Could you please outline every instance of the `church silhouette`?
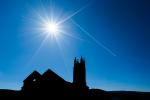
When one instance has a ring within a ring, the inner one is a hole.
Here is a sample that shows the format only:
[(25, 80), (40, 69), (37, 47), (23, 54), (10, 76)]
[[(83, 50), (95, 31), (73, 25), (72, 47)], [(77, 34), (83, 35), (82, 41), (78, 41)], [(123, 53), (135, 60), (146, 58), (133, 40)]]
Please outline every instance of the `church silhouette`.
[(74, 64), (73, 77), (73, 81), (72, 83), (70, 82), (65, 81), (65, 80), (56, 74), (56, 73), (49, 69), (44, 73), (41, 75), (39, 72), (35, 71), (32, 73), (23, 81), (24, 83), (21, 91), (22, 91), (24, 95), (29, 95), (36, 96), (38, 95), (51, 96), (49, 95), (53, 96), (57, 95), (62, 96), (85, 96), (89, 95), (89, 88), (86, 83), (86, 70), (85, 61), (82, 57), (79, 59), (74, 58)]
[(104, 95), (107, 95), (106, 91), (98, 89), (89, 89), (89, 88), (86, 83), (86, 71), (85, 60), (81, 57), (80, 59), (76, 59), (75, 57), (74, 61), (73, 78), (73, 82), (68, 82), (66, 81), (62, 78), (56, 74), (56, 73), (49, 69), (44, 73), (41, 75), (39, 72), (35, 71), (30, 74), (23, 82), (23, 86), (21, 90), (22, 95), (25, 96), (30, 96), (35, 97), (40, 96), (38, 97), (45, 96), (43, 97), (56, 96), (61, 96), (65, 97), (70, 96), (75, 96), (73, 97), (81, 96), (85, 97), (86, 96), (90, 96), (101, 95), (103, 97), (109, 97)]

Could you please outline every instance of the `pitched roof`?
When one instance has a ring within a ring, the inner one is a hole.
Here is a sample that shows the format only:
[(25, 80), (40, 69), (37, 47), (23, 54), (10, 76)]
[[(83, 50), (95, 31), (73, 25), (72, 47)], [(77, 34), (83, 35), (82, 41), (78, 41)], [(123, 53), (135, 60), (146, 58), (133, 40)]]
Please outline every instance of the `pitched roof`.
[(66, 81), (64, 79), (59, 76), (54, 72), (52, 70), (48, 69), (44, 74), (43, 72), (42, 78), (47, 79), (58, 81)]
[(22, 82), (33, 81), (35, 79), (42, 77), (41, 76), (41, 74), (39, 72), (35, 71), (34, 71)]

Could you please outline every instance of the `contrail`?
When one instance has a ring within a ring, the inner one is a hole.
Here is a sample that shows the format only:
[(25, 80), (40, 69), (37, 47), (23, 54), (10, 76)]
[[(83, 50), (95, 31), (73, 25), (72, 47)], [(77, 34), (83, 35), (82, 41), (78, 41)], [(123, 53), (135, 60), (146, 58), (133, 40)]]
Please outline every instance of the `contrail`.
[(82, 7), (72, 14), (68, 16), (62, 20), (57, 23), (57, 24), (61, 24), (65, 22), (70, 19), (77, 14), (82, 11), (90, 5), (88, 4), (86, 4), (86, 5)]
[(78, 24), (74, 21), (72, 20), (73, 23), (82, 31), (88, 36), (98, 45), (104, 49), (112, 55), (115, 56), (117, 56), (115, 53), (103, 44), (100, 42), (88, 32)]

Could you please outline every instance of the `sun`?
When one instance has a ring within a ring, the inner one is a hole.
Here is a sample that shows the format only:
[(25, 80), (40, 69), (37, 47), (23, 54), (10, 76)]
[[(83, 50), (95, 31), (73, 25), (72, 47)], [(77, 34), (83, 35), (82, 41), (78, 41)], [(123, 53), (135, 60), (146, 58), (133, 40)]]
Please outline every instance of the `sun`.
[(55, 33), (58, 31), (58, 26), (54, 23), (48, 23), (45, 25), (45, 29), (48, 31), (46, 32)]
[(52, 22), (46, 22), (48, 23), (44, 23), (44, 31), (49, 34), (53, 35), (57, 35), (58, 31), (59, 31), (59, 27), (56, 23)]

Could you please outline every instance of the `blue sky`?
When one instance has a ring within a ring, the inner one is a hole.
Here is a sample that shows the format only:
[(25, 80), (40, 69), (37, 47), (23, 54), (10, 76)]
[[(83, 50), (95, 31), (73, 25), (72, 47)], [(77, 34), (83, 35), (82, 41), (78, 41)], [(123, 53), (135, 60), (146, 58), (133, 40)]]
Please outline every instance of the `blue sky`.
[[(1, 0), (0, 7), (0, 81), (0, 88), (13, 89), (20, 89), (23, 83), (22, 82), (33, 70), (37, 70), (42, 74), (46, 69), (50, 68), (66, 80), (68, 81), (72, 81), (73, 62), (74, 57), (78, 57), (82, 56), (86, 59), (87, 79), (87, 84), (92, 88), (98, 88), (108, 90), (127, 90), (150, 91), (150, 78), (149, 80), (150, 72), (150, 18), (150, 2), (147, 0), (77, 0), (16, 0)], [(86, 7), (60, 25), (62, 29), (68, 34), (66, 35), (60, 33), (60, 37), (57, 37), (57, 40), (53, 38), (53, 39), (50, 38), (43, 42), (45, 39), (45, 35), (42, 34), (42, 32), (37, 30), (39, 24), (41, 20), (38, 15), (44, 18), (46, 15), (50, 15), (51, 9), (53, 12), (53, 17), (57, 19), (61, 20), (74, 13), (82, 7)]]

